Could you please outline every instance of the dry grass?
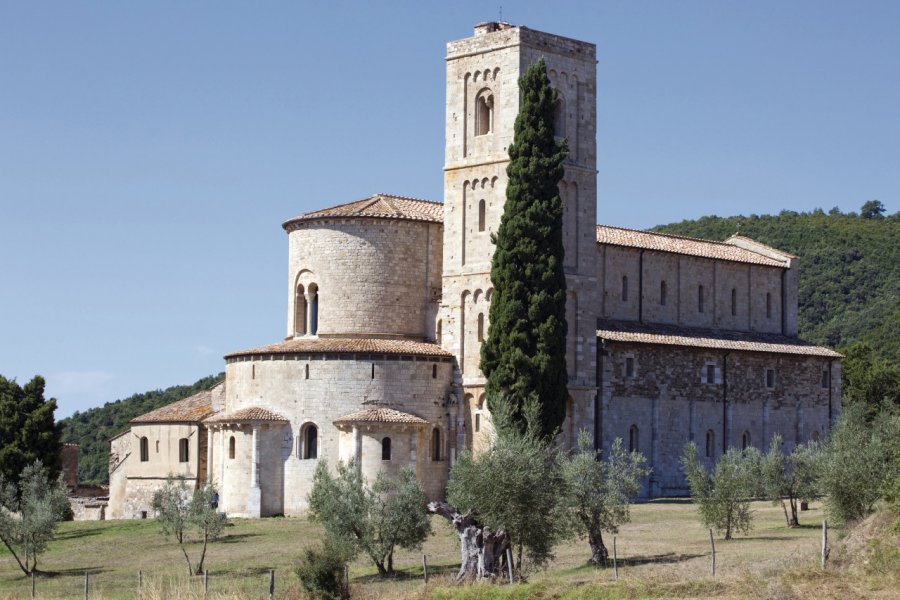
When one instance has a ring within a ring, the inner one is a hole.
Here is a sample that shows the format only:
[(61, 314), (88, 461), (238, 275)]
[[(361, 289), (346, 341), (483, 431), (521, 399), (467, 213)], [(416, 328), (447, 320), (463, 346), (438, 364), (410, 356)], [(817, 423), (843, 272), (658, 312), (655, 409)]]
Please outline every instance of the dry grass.
[[(814, 564), (819, 551), (821, 512), (818, 506), (800, 515), (805, 527), (787, 530), (781, 508), (757, 502), (754, 531), (728, 542), (717, 538), (717, 577), (711, 578), (708, 533), (697, 521), (695, 507), (684, 501), (657, 501), (633, 507), (633, 522), (623, 528), (617, 537), (619, 581), (615, 581), (612, 569), (595, 569), (586, 565), (590, 553), (584, 540), (560, 547), (549, 570), (533, 573), (527, 585), (448, 587), (448, 579), (458, 566), (459, 552), (456, 537), (441, 519), (434, 522), (435, 532), (420, 552), (399, 552), (394, 561), (400, 572), (397, 578), (380, 580), (371, 564), (360, 558), (350, 568), (353, 598), (374, 599), (404, 597), (413, 599), (544, 598), (586, 599), (591, 598), (778, 598), (891, 597), (896, 581), (860, 567), (851, 573), (821, 572)], [(130, 522), (66, 523), (39, 565), (48, 571), (36, 579), (39, 598), (81, 597), (86, 569), (91, 573), (91, 598), (136, 598), (137, 572), (143, 571), (143, 599), (202, 599), (202, 580), (188, 577), (186, 566), (178, 548), (159, 534), (153, 521)], [(211, 598), (265, 598), (269, 569), (276, 569), (276, 596), (283, 599), (300, 597), (293, 565), (304, 548), (319, 541), (321, 530), (304, 519), (236, 520), (221, 542), (211, 546), (207, 558)], [(6, 553), (0, 551), (0, 598), (29, 598), (30, 585)], [(427, 589), (421, 582), (421, 553), (428, 554), (430, 580)]]

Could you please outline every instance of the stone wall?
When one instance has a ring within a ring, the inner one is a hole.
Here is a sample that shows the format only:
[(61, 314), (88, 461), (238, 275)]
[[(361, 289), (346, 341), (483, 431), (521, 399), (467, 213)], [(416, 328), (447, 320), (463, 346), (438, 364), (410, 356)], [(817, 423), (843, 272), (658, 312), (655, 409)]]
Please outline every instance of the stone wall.
[(298, 297), (298, 285), (308, 292), (314, 285), (318, 299), (318, 327), (316, 333), (320, 336), (391, 336), (433, 340), (435, 320), (440, 293), (442, 265), (442, 228), (441, 224), (400, 220), (365, 218), (327, 219), (300, 223), (289, 234), (289, 261), (288, 338), (305, 331), (303, 324), (303, 310), (297, 310), (298, 303), (302, 303), (302, 295)]
[[(654, 471), (645, 483), (643, 494), (657, 496), (683, 495), (688, 491), (678, 463), (685, 444), (692, 440), (699, 445), (701, 455), (710, 466), (727, 446), (743, 447), (745, 435), (750, 444), (761, 449), (767, 448), (772, 436), (777, 433), (783, 437), (786, 450), (814, 438), (823, 439), (840, 410), (840, 361), (808, 356), (743, 352), (727, 352), (679, 347), (605, 342), (600, 367), (602, 383), (600, 421), (604, 451), (618, 436), (628, 448), (630, 440), (646, 456)], [(833, 385), (822, 387), (822, 370), (830, 370)], [(774, 387), (767, 387), (766, 370), (774, 370)], [(630, 357), (633, 361), (633, 376), (626, 376), (626, 361)], [(711, 435), (710, 455), (706, 456), (707, 432)], [(712, 384), (707, 381), (708, 367), (712, 367)]]
[[(442, 431), (443, 457), (449, 456), (448, 432), (450, 428), (449, 388), (454, 364), (445, 358), (373, 355), (310, 355), (305, 357), (230, 361), (227, 365), (226, 411), (232, 411), (249, 406), (261, 406), (289, 419), (289, 424), (273, 424), (260, 430), (259, 478), (261, 485), (263, 514), (297, 515), (305, 511), (314, 471), (319, 461), (324, 460), (331, 465), (348, 456), (342, 432), (332, 423), (338, 418), (377, 404), (419, 416)], [(212, 475), (222, 491), (222, 508), (230, 513), (243, 514), (247, 512), (247, 493), (250, 486), (251, 427), (247, 425), (215, 429), (213, 439)], [(371, 479), (380, 471), (408, 463), (409, 434), (398, 436), (395, 449), (396, 463), (382, 464), (379, 431), (374, 431), (363, 445), (364, 473)], [(445, 459), (433, 464), (427, 451), (417, 451), (417, 471), (431, 499), (442, 497), (449, 467)], [(301, 433), (311, 424), (318, 428), (318, 453), (315, 459), (303, 458)], [(227, 439), (234, 434), (236, 439), (235, 459), (229, 458)], [(431, 428), (417, 442), (417, 448), (426, 447)]]

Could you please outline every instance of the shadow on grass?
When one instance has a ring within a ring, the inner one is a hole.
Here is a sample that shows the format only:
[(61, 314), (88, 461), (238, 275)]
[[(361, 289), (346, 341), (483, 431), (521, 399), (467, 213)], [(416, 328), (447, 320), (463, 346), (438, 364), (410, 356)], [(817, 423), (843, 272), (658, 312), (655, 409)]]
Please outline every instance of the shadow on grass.
[[(407, 568), (397, 569), (393, 575), (382, 577), (376, 573), (359, 575), (350, 578), (351, 583), (363, 584), (396, 581), (422, 580), (424, 575), (421, 567), (409, 567)], [(428, 571), (429, 580), (438, 577), (450, 575), (455, 575), (459, 570), (459, 564), (428, 564)]]
[(54, 537), (54, 541), (65, 540), (70, 540), (99, 535), (104, 532), (102, 528), (93, 528), (91, 529), (84, 529), (72, 530), (58, 533)]
[(51, 579), (59, 577), (67, 577), (76, 576), (83, 577), (86, 571), (91, 578), (97, 574), (106, 572), (109, 570), (107, 569), (95, 566), (91, 566), (89, 567), (83, 567), (58, 570), (42, 570), (38, 569), (36, 572), (36, 579), (46, 578)]
[(215, 541), (215, 544), (222, 544), (237, 543), (245, 540), (249, 538), (259, 537), (263, 534), (257, 533), (234, 533), (221, 537)]
[[(687, 561), (696, 558), (707, 556), (706, 554), (677, 554), (673, 552), (664, 554), (641, 556), (636, 556), (618, 557), (619, 564), (623, 566), (632, 566), (650, 564), (670, 564)], [(613, 568), (613, 562), (611, 558), (607, 563), (606, 567)]]
[(689, 498), (659, 498), (645, 501), (640, 503), (651, 505), (658, 505), (663, 504), (668, 505), (672, 504), (679, 505), (685, 505), (693, 503), (692, 499), (688, 497)]

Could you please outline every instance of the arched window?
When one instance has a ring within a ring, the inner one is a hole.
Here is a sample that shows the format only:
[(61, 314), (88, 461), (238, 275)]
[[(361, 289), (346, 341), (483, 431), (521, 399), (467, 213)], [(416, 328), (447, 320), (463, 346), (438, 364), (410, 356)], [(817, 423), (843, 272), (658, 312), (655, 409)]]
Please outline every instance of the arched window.
[(382, 440), (382, 448), (381, 457), (383, 461), (391, 461), (391, 437), (384, 437)]
[(554, 136), (562, 138), (566, 137), (565, 101), (557, 90), (556, 97), (553, 103), (553, 114)]
[(475, 135), (478, 136), (488, 134), (493, 131), (493, 122), (494, 98), (490, 90), (486, 89), (477, 94), (475, 105)]
[(228, 453), (229, 459), (234, 459), (235, 457), (236, 445), (236, 441), (234, 436), (230, 436)]
[(772, 310), (771, 293), (767, 292), (766, 297), (766, 316), (767, 318), (771, 318), (772, 314)]
[(630, 427), (629, 434), (629, 452), (639, 452), (639, 430), (636, 424), (634, 424)]
[(749, 431), (744, 431), (742, 435), (742, 449), (746, 449), (751, 446), (751, 439)]
[(479, 200), (478, 211), (478, 231), (481, 232), (485, 231), (486, 213), (486, 205), (485, 200)]
[(477, 320), (477, 338), (480, 343), (484, 341), (484, 313), (479, 313)]
[(737, 293), (735, 287), (731, 291), (731, 312), (732, 316), (737, 316)]
[(622, 291), (621, 293), (622, 297), (622, 301), (628, 301), (628, 280), (627, 276), (622, 276)]
[(304, 286), (301, 284), (297, 286), (295, 298), (295, 335), (305, 335), (307, 332), (307, 304), (305, 290)]
[(140, 437), (140, 461), (145, 462), (149, 461), (149, 443), (147, 437)]
[(704, 286), (700, 285), (698, 288), (698, 312), (703, 314), (704, 310)]
[(661, 281), (660, 288), (660, 305), (666, 306), (667, 302), (667, 285), (666, 281)]
[(309, 423), (304, 426), (302, 438), (303, 442), (302, 457), (304, 459), (317, 459), (318, 433), (318, 429), (313, 423)]
[(313, 283), (309, 285), (309, 293), (310, 297), (309, 308), (310, 315), (309, 316), (309, 333), (316, 336), (318, 327), (319, 306), (318, 291), (317, 285)]
[(715, 448), (714, 449), (715, 437), (713, 429), (709, 429), (706, 433), (706, 441), (705, 454), (707, 458), (711, 458), (713, 455)]
[(431, 443), (432, 447), (432, 461), (441, 461), (441, 433), (438, 428), (434, 428), (432, 432), (432, 439)]
[(189, 440), (186, 438), (180, 438), (179, 441), (179, 462), (186, 463), (184, 462), (189, 462)]

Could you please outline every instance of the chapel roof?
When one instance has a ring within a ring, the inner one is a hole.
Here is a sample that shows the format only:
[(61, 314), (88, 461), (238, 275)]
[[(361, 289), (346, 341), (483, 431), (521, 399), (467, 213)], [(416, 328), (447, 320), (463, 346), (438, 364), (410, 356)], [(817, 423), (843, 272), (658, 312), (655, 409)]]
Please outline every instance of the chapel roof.
[(235, 352), (225, 355), (226, 359), (244, 356), (266, 354), (334, 354), (363, 353), (444, 357), (451, 357), (451, 354), (436, 344), (410, 340), (371, 338), (297, 338), (259, 347)]
[(381, 193), (377, 193), (371, 197), (303, 214), (288, 220), (283, 224), (283, 228), (288, 231), (293, 230), (299, 223), (309, 221), (331, 218), (369, 218), (419, 221), (437, 223), (443, 223), (443, 203)]
[(246, 422), (257, 422), (261, 421), (270, 422), (287, 422), (288, 420), (279, 414), (262, 407), (251, 406), (228, 412), (220, 413), (206, 419), (207, 423)]
[(652, 232), (629, 229), (605, 225), (597, 225), (596, 230), (598, 243), (694, 256), (705, 258), (784, 268), (788, 266), (785, 261), (777, 260), (738, 246), (731, 243)]
[(212, 393), (225, 383), (221, 382), (209, 390), (202, 391), (187, 398), (174, 402), (132, 419), (130, 423), (172, 423), (176, 422), (195, 423), (202, 421), (214, 412), (212, 404)]
[(358, 423), (387, 423), (421, 425), (427, 425), (428, 421), (412, 414), (384, 407), (379, 407), (359, 411), (340, 417), (333, 422), (336, 425), (346, 425)]
[(688, 328), (670, 325), (656, 324), (651, 325), (628, 321), (608, 320), (599, 320), (597, 336), (606, 340), (635, 343), (740, 351), (816, 356), (841, 359), (842, 355), (830, 349), (812, 344), (798, 338), (768, 333)]

